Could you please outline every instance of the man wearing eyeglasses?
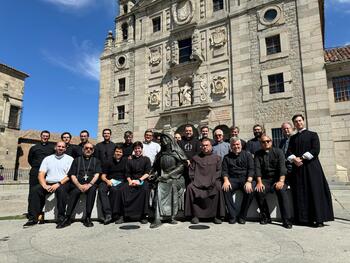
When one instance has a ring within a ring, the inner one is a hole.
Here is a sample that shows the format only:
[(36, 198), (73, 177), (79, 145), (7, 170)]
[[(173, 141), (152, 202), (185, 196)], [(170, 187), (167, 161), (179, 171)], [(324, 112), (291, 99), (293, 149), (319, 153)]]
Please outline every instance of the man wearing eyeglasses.
[(215, 143), (213, 147), (213, 153), (221, 157), (222, 160), (226, 154), (227, 155), (230, 151), (230, 144), (224, 141), (224, 134), (222, 130), (221, 129), (217, 129), (216, 131), (215, 129), (214, 135)]
[(270, 137), (266, 135), (262, 135), (260, 140), (262, 149), (256, 152), (254, 157), (255, 167), (255, 172), (257, 183), (255, 190), (256, 190), (256, 196), (260, 212), (260, 224), (266, 224), (271, 222), (270, 214), (266, 199), (266, 194), (276, 192), (278, 199), (280, 209), (283, 223), (283, 226), (288, 229), (292, 228), (291, 217), (291, 209), (290, 202), (287, 191), (287, 185), (285, 182), (285, 178), (287, 171), (285, 164), (285, 159), (283, 151), (280, 149), (272, 147), (272, 141)]
[(75, 207), (78, 201), (81, 194), (86, 194), (86, 215), (83, 224), (87, 227), (92, 227), (93, 225), (91, 218), (92, 210), (94, 206), (96, 195), (96, 191), (97, 187), (96, 183), (99, 178), (99, 176), (102, 171), (100, 162), (97, 158), (93, 157), (94, 149), (93, 145), (89, 142), (83, 145), (83, 156), (77, 157), (73, 162), (68, 174), (70, 177), (73, 185), (72, 186), (73, 189), (70, 193), (70, 195), (65, 218), (62, 223), (57, 226), (57, 228), (62, 228), (67, 226), (71, 224), (71, 218)]

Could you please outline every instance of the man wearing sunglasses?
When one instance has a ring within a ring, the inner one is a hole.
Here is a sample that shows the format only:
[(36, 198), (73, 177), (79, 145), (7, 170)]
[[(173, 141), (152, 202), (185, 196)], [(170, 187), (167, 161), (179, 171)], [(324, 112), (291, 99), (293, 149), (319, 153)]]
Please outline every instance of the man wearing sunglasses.
[(224, 134), (222, 130), (221, 129), (217, 129), (216, 131), (215, 129), (214, 135), (215, 143), (213, 147), (213, 153), (220, 156), (221, 158), (222, 160), (226, 154), (227, 155), (230, 151), (230, 144), (224, 141)]
[(291, 217), (291, 209), (290, 202), (287, 191), (287, 185), (285, 182), (285, 178), (287, 171), (285, 164), (285, 159), (283, 151), (280, 149), (272, 147), (272, 141), (270, 137), (266, 135), (262, 135), (260, 140), (262, 149), (256, 152), (254, 157), (255, 167), (255, 172), (257, 183), (255, 190), (256, 190), (256, 197), (260, 212), (260, 224), (266, 224), (271, 222), (270, 214), (266, 199), (266, 194), (276, 192), (278, 199), (280, 209), (283, 223), (283, 226), (288, 229), (292, 228)]

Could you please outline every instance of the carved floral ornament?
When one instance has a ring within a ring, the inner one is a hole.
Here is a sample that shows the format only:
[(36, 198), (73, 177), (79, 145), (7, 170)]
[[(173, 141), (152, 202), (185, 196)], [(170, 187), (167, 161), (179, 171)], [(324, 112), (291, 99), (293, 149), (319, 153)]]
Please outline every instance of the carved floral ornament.
[(156, 106), (160, 105), (160, 100), (161, 102), (160, 95), (160, 91), (158, 90), (154, 90), (151, 92), (150, 93), (148, 97), (148, 102), (150, 106)]
[(212, 94), (217, 95), (222, 95), (226, 94), (227, 90), (227, 81), (226, 77), (219, 76), (215, 76), (212, 81), (211, 86), (211, 88)]
[(214, 32), (212, 32), (210, 38), (209, 37), (210, 45), (216, 48), (219, 48), (225, 45), (227, 41), (226, 31), (225, 27), (218, 27), (220, 28), (216, 28)]
[(149, 57), (149, 64), (153, 66), (155, 66), (159, 64), (160, 64), (161, 60), (161, 46), (156, 47), (150, 48)]
[(193, 0), (181, 0), (172, 5), (172, 14), (174, 22), (178, 25), (183, 25), (188, 23), (192, 20), (194, 13), (194, 5)]

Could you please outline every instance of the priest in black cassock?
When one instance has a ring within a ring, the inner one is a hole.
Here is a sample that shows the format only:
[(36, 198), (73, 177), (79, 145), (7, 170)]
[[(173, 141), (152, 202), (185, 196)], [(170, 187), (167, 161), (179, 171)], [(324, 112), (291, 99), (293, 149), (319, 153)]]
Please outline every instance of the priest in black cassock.
[(142, 155), (143, 144), (139, 140), (133, 144), (133, 151), (134, 153), (131, 158), (127, 161), (126, 170), (126, 176), (127, 182), (121, 190), (122, 192), (122, 202), (123, 216), (133, 219), (140, 219), (141, 223), (145, 225), (148, 221), (147, 218), (148, 214), (149, 192), (150, 191), (148, 182), (148, 178), (150, 173), (151, 167), (151, 162), (149, 158)]
[(288, 159), (293, 165), (292, 170), (292, 189), (295, 213), (294, 214), (295, 223), (311, 225), (317, 227), (323, 227), (325, 221), (333, 221), (334, 217), (330, 190), (319, 160), (318, 157), (320, 150), (320, 143), (317, 133), (307, 130), (304, 125), (304, 118), (301, 114), (293, 115), (292, 121), (297, 131), (297, 133), (291, 137), (288, 150), (289, 154)]
[(210, 140), (206, 138), (202, 140), (202, 150), (200, 154), (194, 156), (189, 167), (189, 175), (191, 182), (188, 186), (186, 191), (185, 212), (185, 217), (192, 217), (191, 224), (199, 224), (199, 218), (213, 218), (215, 224), (220, 224), (222, 223), (221, 219), (225, 216), (225, 206), (223, 193), (221, 187), (222, 183), (221, 178), (221, 157), (212, 153), (212, 146)]

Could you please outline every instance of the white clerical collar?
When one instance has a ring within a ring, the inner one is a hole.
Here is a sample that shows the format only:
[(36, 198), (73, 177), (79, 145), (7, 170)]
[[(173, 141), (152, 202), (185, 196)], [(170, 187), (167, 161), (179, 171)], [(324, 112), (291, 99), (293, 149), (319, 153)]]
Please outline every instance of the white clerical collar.
[(62, 159), (64, 156), (64, 154), (60, 155), (55, 154), (55, 158), (58, 159)]
[(304, 128), (300, 130), (297, 132), (300, 133), (306, 130), (306, 128)]

